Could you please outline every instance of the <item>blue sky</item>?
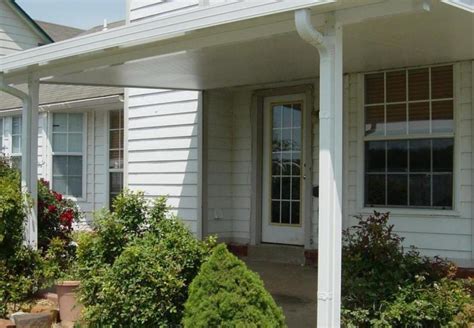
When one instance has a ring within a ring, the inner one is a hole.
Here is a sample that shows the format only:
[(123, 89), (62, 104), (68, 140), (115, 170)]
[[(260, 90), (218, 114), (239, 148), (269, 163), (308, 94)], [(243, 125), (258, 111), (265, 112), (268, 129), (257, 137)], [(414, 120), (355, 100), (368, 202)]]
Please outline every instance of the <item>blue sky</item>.
[(103, 24), (104, 19), (111, 22), (125, 18), (125, 0), (15, 0), (32, 18), (44, 21), (65, 25), (86, 29)]

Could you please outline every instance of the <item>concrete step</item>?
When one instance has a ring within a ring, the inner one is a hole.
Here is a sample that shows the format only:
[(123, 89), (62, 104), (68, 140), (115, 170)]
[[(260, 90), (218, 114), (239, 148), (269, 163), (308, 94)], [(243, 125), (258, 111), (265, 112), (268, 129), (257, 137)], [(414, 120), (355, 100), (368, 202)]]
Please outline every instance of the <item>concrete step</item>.
[(286, 245), (270, 244), (261, 244), (254, 246), (248, 246), (248, 259), (255, 261), (263, 261), (277, 263), (282, 263), (303, 265), (305, 264), (304, 247)]

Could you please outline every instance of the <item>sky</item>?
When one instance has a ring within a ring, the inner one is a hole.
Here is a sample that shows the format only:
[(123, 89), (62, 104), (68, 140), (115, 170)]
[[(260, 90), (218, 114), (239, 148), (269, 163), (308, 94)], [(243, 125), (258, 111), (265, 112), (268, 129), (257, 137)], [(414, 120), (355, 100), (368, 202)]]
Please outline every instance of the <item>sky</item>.
[(102, 25), (105, 18), (109, 22), (125, 19), (125, 0), (15, 0), (33, 19), (85, 29), (87, 29), (98, 25)]

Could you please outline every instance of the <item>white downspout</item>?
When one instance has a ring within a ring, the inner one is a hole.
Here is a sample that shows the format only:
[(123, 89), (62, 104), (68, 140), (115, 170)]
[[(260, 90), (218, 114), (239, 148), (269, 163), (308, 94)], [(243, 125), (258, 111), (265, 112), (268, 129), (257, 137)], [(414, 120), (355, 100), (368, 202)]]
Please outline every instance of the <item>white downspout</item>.
[[(28, 84), (29, 94), (10, 86), (5, 82), (3, 74), (0, 74), (0, 90), (20, 99), (22, 103), (22, 168), (21, 177), (22, 189), (30, 195), (31, 207), (27, 216), (27, 220), (25, 223), (25, 239), (27, 243), (31, 248), (36, 249), (38, 237), (37, 224), (37, 171), (38, 127), (38, 108), (39, 82), (30, 78)], [(25, 204), (29, 202), (25, 197)]]
[(303, 9), (295, 11), (295, 24), (300, 37), (318, 49), (320, 60), (320, 94), (319, 131), (320, 135), (319, 168), (319, 207), (318, 230), (318, 303), (317, 327), (340, 327), (341, 289), (341, 258), (342, 208), (342, 162), (343, 146), (342, 137), (343, 133), (342, 114), (343, 85), (342, 40), (342, 26), (334, 21), (334, 15), (327, 15), (328, 21), (325, 26), (325, 35), (315, 29), (311, 21), (311, 13), (309, 9)]

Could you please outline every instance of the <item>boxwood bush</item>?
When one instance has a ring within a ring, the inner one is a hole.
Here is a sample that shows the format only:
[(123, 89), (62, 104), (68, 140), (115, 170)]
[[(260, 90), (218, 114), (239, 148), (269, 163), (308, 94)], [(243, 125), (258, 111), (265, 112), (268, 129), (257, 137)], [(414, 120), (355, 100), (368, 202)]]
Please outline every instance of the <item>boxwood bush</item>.
[(117, 197), (113, 204), (114, 212), (104, 211), (95, 218), (94, 229), (91, 233), (82, 233), (78, 239), (77, 268), (81, 280), (80, 299), (84, 307), (83, 318), (89, 327), (171, 327), (179, 325), (182, 319), (183, 307), (188, 295), (189, 285), (198, 272), (202, 262), (207, 258), (214, 244), (214, 240), (198, 241), (179, 219), (169, 216), (165, 198), (157, 199), (151, 207), (141, 192), (126, 191)]
[(223, 243), (215, 248), (212, 255), (203, 265), (199, 273), (190, 286), (189, 297), (185, 305), (185, 312), (183, 321), (184, 327), (285, 327), (284, 315), (271, 296), (265, 289), (262, 281), (257, 274), (249, 270), (244, 263), (229, 252)]

